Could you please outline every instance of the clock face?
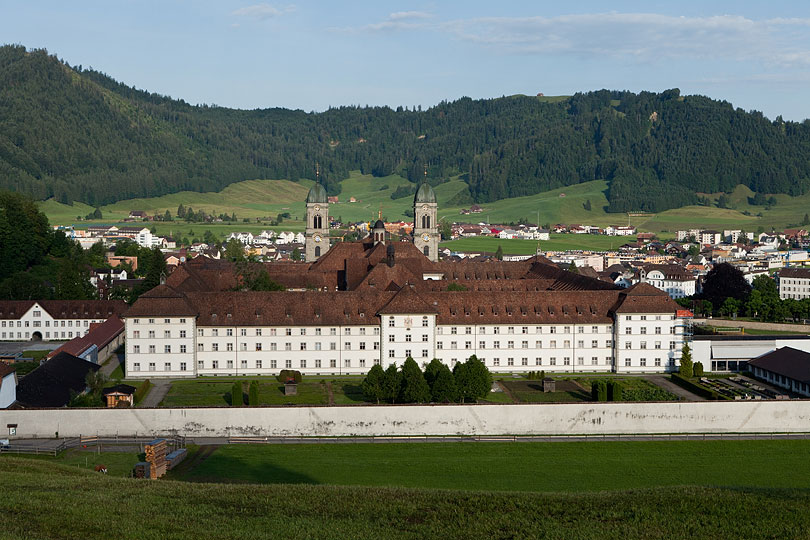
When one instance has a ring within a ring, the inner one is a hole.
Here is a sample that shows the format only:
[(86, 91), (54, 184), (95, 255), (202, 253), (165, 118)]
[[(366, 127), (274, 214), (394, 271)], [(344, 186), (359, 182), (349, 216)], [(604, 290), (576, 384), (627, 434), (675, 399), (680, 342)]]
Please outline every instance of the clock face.
[(426, 233), (425, 232), (422, 236), (422, 240), (426, 242), (428, 242), (430, 239), (430, 235)]
[(423, 205), (422, 209), (425, 211), (429, 210), (428, 209), (428, 206), (427, 205)]
[(321, 236), (317, 234), (313, 236), (313, 240), (316, 242), (320, 242), (321, 240)]
[(316, 212), (320, 210), (320, 206), (318, 205), (317, 204), (314, 208), (314, 209)]

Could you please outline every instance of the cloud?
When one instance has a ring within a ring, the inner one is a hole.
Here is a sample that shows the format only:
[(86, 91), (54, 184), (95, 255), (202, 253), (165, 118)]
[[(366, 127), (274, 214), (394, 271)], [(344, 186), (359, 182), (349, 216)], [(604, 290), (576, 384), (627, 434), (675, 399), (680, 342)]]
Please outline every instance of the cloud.
[(810, 41), (804, 30), (810, 23), (810, 19), (782, 19), (756, 20), (734, 15), (699, 17), (683, 17), (646, 13), (605, 13), (568, 15), (552, 17), (523, 17), (519, 18), (489, 17), (442, 22), (441, 29), (459, 39), (508, 52), (527, 54), (573, 54), (587, 56), (626, 57), (651, 61), (669, 58), (721, 58), (739, 60), (755, 59), (787, 65), (810, 65)]
[(345, 29), (343, 30), (356, 31), (409, 30), (426, 28), (431, 26), (430, 21), (434, 16), (428, 12), (416, 11), (402, 11), (389, 14), (387, 18), (380, 22), (369, 24), (359, 28)]
[(233, 11), (231, 15), (248, 17), (260, 20), (265, 20), (278, 17), (295, 10), (295, 5), (289, 5), (285, 7), (279, 8), (266, 3), (262, 3), (240, 8)]

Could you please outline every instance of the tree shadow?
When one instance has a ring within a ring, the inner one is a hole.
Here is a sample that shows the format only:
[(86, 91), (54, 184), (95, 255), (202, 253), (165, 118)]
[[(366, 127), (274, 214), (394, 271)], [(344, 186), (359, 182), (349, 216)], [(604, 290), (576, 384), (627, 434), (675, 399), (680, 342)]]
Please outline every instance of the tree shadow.
[(361, 385), (353, 384), (341, 384), (341, 390), (347, 399), (358, 402), (365, 402), (365, 397)]
[(195, 482), (244, 483), (277, 484), (306, 484), (315, 485), (321, 483), (304, 473), (286, 468), (276, 463), (268, 456), (265, 460), (259, 451), (254, 453), (251, 460), (236, 456), (231, 456), (226, 453), (214, 452), (211, 456), (201, 462), (185, 473), (185, 480)]

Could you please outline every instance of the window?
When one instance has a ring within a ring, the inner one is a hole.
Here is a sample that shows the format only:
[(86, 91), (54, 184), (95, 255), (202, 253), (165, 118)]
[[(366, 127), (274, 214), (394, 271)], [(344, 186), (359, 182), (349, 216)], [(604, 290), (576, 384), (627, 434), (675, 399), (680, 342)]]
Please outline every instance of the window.
[(226, 351), (231, 352), (233, 351), (233, 343), (229, 342), (226, 345)]
[(646, 315), (641, 315), (640, 318), (640, 320), (645, 321), (647, 319)]
[(552, 327), (554, 326), (550, 327), (549, 332), (549, 333), (554, 334), (556, 333), (556, 327)]
[(164, 348), (164, 353), (171, 353), (171, 345), (165, 345)]
[(542, 358), (540, 357), (536, 357), (535, 360), (535, 365), (537, 366), (541, 366), (542, 364)]
[(465, 341), (465, 349), (471, 349), (472, 347), (472, 342), (470, 341)]
[(344, 350), (351, 350), (351, 342), (344, 342)]
[(625, 367), (630, 367), (631, 365), (631, 359), (629, 358), (625, 358), (624, 363)]
[(210, 334), (214, 337), (218, 337), (218, 329), (214, 328), (213, 330), (212, 328), (212, 334)]
[(133, 319), (133, 324), (139, 324), (140, 322), (140, 320), (138, 319)]
[(450, 344), (450, 348), (453, 349), (457, 349), (457, 342), (455, 341), (451, 341)]
[(154, 362), (150, 362), (148, 365), (149, 371), (155, 371), (156, 369), (156, 365)]
[(497, 334), (496, 335), (500, 333), (500, 328), (498, 327), (493, 327), (493, 334)]
[(288, 342), (286, 342), (285, 345), (285, 350), (287, 351), (291, 351), (292, 349), (292, 343)]
[(514, 348), (514, 341), (510, 340), (507, 343), (507, 348), (512, 349)]
[(244, 337), (245, 336), (247, 336), (247, 330), (246, 328), (242, 328), (241, 330), (240, 328), (240, 335)]
[(359, 346), (360, 350), (365, 350), (366, 348), (366, 342), (360, 342)]
[(627, 335), (631, 335), (632, 333), (632, 328), (628, 327), (627, 327), (625, 332)]
[(394, 343), (395, 341), (395, 336), (392, 334), (388, 336), (388, 342), (390, 343)]
[(187, 371), (187, 363), (185, 362), (180, 362), (180, 371)]
[(155, 319), (153, 318), (149, 318), (148, 321), (149, 324), (153, 324), (155, 323)]
[(606, 344), (605, 347), (608, 348), (612, 348), (613, 344), (612, 340), (608, 339), (610, 340), (606, 340)]
[(389, 327), (393, 328), (395, 325), (395, 321), (394, 317), (389, 317), (388, 324)]
[(203, 337), (204, 335), (204, 329), (200, 328), (199, 330), (198, 328), (198, 335), (199, 337)]
[(655, 329), (655, 334), (661, 334), (661, 328), (660, 326), (656, 326)]
[(330, 335), (333, 336), (337, 335), (337, 329), (335, 328), (330, 328)]
[(568, 366), (571, 364), (571, 360), (570, 357), (564, 357), (563, 361), (563, 365)]
[(569, 340), (564, 340), (564, 348), (570, 348), (571, 346), (571, 341)]
[(179, 333), (180, 338), (186, 338), (186, 330), (180, 330), (180, 335)]
[(270, 331), (270, 336), (276, 336), (277, 334), (277, 329), (273, 328), (271, 328)]
[(226, 364), (228, 369), (233, 369), (234, 365), (233, 360), (227, 360)]
[(584, 341), (582, 340), (578, 340), (577, 343), (577, 347), (580, 348), (584, 348)]
[(656, 367), (660, 367), (661, 365), (661, 358), (659, 357), (660, 358), (655, 358), (655, 365)]
[(500, 347), (500, 342), (498, 341), (494, 341), (493, 344), (493, 348), (495, 349), (499, 349)]
[(154, 353), (156, 352), (155, 348), (156, 349), (155, 345), (149, 345), (149, 353)]
[(528, 332), (528, 327), (522, 327), (522, 331), (521, 333), (523, 334), (527, 334)]
[(201, 370), (204, 369), (204, 363), (202, 360), (198, 360), (197, 363), (197, 368)]
[(427, 316), (423, 316), (422, 319), (422, 327), (428, 327), (429, 325), (429, 321)]
[(290, 359), (286, 359), (285, 362), (285, 368), (290, 369), (292, 368), (292, 360)]
[(584, 357), (577, 357), (577, 364), (580, 365), (584, 365)]
[(408, 357), (412, 358), (413, 357), (411, 349), (406, 349), (405, 352), (405, 356)]
[(186, 319), (185, 318), (181, 318), (180, 320), (179, 318), (179, 322), (182, 324), (185, 324), (186, 323)]
[(348, 327), (344, 329), (344, 335), (351, 335), (351, 328)]
[(336, 350), (336, 342), (332, 341), (334, 342), (330, 342), (330, 350)]
[(351, 367), (351, 360), (349, 359), (344, 359), (344, 367), (349, 368)]
[(226, 336), (231, 337), (233, 336), (233, 330), (232, 328), (228, 328), (227, 330), (226, 328)]
[(373, 331), (373, 335), (377, 336), (380, 335), (380, 328), (378, 327), (374, 327)]
[(187, 352), (186, 345), (180, 345), (180, 353), (183, 354)]
[(423, 349), (422, 352), (422, 356), (423, 358), (427, 358), (428, 356), (428, 351), (427, 349)]
[(645, 335), (646, 335), (647, 328), (645, 327), (641, 327), (640, 330), (640, 334)]
[(315, 366), (316, 368), (320, 368), (322, 367), (322, 363), (321, 359), (315, 359)]
[(204, 351), (204, 344), (202, 343), (198, 343), (197, 346), (197, 351), (201, 352)]
[(300, 343), (300, 350), (302, 351), (306, 351), (307, 349), (307, 344), (305, 343)]
[(500, 365), (500, 361), (499, 358), (493, 358), (493, 366), (498, 366)]
[(514, 328), (513, 326), (509, 326), (508, 329), (508, 333), (510, 334), (514, 334)]
[(594, 365), (598, 365), (598, 357), (594, 356), (593, 356), (591, 360), (591, 364)]
[(395, 356), (395, 352), (392, 348), (390, 351), (389, 349), (389, 355), (388, 353), (389, 358), (394, 358)]
[(647, 343), (646, 341), (642, 341), (641, 343), (640, 341), (640, 349), (646, 349), (647, 347)]
[(661, 349), (661, 343), (660, 341), (656, 341), (655, 344), (655, 349)]
[(148, 336), (150, 339), (154, 339), (155, 337), (155, 332), (154, 330), (150, 330), (149, 332), (148, 330)]
[(171, 365), (169, 362), (165, 362), (164, 365), (164, 371), (171, 371)]
[(243, 351), (247, 351), (247, 343), (244, 343), (244, 342), (240, 344), (240, 350)]
[(594, 348), (598, 348), (598, 340), (592, 340), (592, 344), (591, 347)]
[[(135, 330), (134, 332), (133, 330), (133, 338), (138, 339), (140, 338), (140, 332), (139, 330)], [(3, 326), (5, 326), (5, 320), (3, 323)]]
[(550, 357), (549, 363), (551, 366), (555, 366), (556, 364), (556, 357)]
[(442, 350), (443, 348), (443, 343), (442, 341), (438, 341), (436, 344), (436, 348), (439, 350)]
[(528, 364), (528, 358), (524, 357), (525, 358), (521, 358), (521, 365), (523, 366), (527, 366)]
[(133, 353), (136, 354), (140, 353), (140, 345), (134, 345), (133, 348)]
[(570, 326), (565, 326), (564, 329), (564, 333), (568, 334), (569, 333), (571, 332)]
[(470, 335), (472, 334), (472, 327), (465, 327), (465, 334)]
[(256, 343), (255, 344), (255, 351), (261, 351), (262, 349), (262, 343), (258, 342)]
[(410, 334), (406, 334), (405, 339), (406, 342), (411, 342), (412, 340), (412, 336)]
[(140, 371), (140, 363), (136, 363), (138, 362), (134, 363), (133, 364), (133, 371)]
[(307, 363), (306, 359), (302, 359), (301, 361), (300, 359), (300, 368), (304, 369), (307, 368)]
[(514, 359), (513, 357), (509, 357), (507, 360), (507, 365), (510, 366), (514, 366)]
[(366, 328), (360, 328), (359, 331), (359, 333), (361, 336), (366, 335)]
[(291, 336), (292, 334), (292, 329), (290, 328), (286, 328), (285, 331), (285, 335), (287, 336)]
[(626, 317), (625, 315), (625, 320), (629, 321), (632, 320), (632, 316), (631, 315), (627, 315)]
[(585, 328), (583, 326), (579, 326), (577, 329), (578, 333), (583, 333), (585, 332)]
[(451, 335), (456, 335), (457, 333), (457, 327), (451, 327)]
[(640, 366), (642, 367), (646, 367), (646, 358), (640, 358)]
[(592, 326), (592, 328), (591, 332), (594, 333), (598, 333), (599, 329), (598, 326)]
[(277, 344), (274, 342), (270, 344), (270, 350), (272, 351), (276, 351), (277, 349)]
[(625, 342), (625, 348), (628, 349), (632, 349), (632, 343), (630, 341), (626, 341), (628, 342)]
[(212, 348), (211, 350), (215, 352), (219, 350), (218, 347), (218, 343), (212, 343)]

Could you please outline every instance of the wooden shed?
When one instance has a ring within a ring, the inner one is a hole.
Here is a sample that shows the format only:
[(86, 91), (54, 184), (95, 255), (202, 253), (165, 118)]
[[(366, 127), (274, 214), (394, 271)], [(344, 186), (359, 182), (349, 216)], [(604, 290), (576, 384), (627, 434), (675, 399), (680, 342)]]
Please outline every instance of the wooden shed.
[(109, 408), (120, 407), (132, 407), (134, 404), (134, 395), (136, 388), (132, 386), (124, 384), (119, 384), (111, 387), (104, 388), (102, 392), (105, 398), (107, 407)]

